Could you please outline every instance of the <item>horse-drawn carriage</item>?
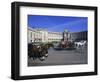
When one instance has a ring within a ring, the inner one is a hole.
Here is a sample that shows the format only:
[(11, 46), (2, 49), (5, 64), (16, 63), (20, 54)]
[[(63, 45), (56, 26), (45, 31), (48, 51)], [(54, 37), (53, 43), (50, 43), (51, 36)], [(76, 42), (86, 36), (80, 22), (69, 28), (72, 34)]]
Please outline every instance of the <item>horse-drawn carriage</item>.
[(48, 57), (48, 45), (44, 44), (46, 45), (42, 44), (37, 43), (39, 44), (35, 43), (29, 43), (28, 46), (28, 57), (34, 59), (32, 60), (38, 59), (42, 61), (45, 60), (46, 57)]
[(87, 41), (83, 40), (79, 40), (81, 41), (76, 42), (78, 41), (72, 41), (74, 42), (68, 41), (62, 41), (58, 43), (54, 44), (54, 49), (57, 50), (73, 50), (83, 48), (87, 43)]
[(54, 45), (54, 49), (57, 50), (64, 50), (73, 49), (74, 47), (74, 43), (70, 41), (62, 41)]

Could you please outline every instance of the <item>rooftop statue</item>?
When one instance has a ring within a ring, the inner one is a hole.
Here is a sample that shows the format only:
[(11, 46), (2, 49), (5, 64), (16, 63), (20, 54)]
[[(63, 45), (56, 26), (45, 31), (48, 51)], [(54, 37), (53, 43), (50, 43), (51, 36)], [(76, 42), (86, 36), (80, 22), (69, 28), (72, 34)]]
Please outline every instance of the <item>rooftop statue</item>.
[(66, 28), (64, 31), (65, 32), (69, 32)]

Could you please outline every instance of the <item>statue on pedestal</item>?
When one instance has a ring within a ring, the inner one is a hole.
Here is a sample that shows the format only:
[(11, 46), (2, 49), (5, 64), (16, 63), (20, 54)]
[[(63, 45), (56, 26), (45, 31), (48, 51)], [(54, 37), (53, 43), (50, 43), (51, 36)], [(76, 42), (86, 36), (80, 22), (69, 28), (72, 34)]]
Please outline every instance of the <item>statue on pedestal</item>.
[(71, 35), (69, 31), (68, 30), (64, 30), (63, 35), (63, 39), (66, 43), (66, 41), (70, 41), (71, 37)]

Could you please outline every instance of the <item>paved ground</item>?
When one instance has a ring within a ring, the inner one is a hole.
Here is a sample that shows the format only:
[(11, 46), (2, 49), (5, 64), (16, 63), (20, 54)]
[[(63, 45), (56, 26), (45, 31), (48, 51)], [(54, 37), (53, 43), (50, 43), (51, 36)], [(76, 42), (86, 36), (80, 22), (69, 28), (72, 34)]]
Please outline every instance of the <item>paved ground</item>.
[(82, 49), (78, 50), (62, 50), (58, 51), (51, 48), (50, 50), (49, 48), (48, 54), (49, 54), (47, 58), (43, 61), (41, 61), (37, 59), (35, 62), (35, 64), (32, 59), (28, 59), (28, 66), (40, 66), (55, 65), (66, 65), (81, 64), (87, 64), (87, 48)]

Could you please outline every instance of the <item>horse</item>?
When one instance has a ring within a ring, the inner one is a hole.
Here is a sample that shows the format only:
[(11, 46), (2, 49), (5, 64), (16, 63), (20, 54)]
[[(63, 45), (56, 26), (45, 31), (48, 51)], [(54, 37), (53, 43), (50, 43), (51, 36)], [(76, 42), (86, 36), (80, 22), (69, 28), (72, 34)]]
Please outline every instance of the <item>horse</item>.
[(42, 55), (43, 53), (45, 57), (48, 57), (48, 52), (49, 46), (46, 44), (41, 46), (42, 50)]
[(28, 54), (29, 58), (32, 58), (33, 60), (38, 59), (42, 61), (46, 59), (44, 58), (48, 56), (48, 50), (47, 45), (36, 45), (28, 44)]
[(82, 48), (85, 46), (86, 42), (87, 41), (82, 41), (78, 42), (74, 42), (75, 46), (77, 49)]

